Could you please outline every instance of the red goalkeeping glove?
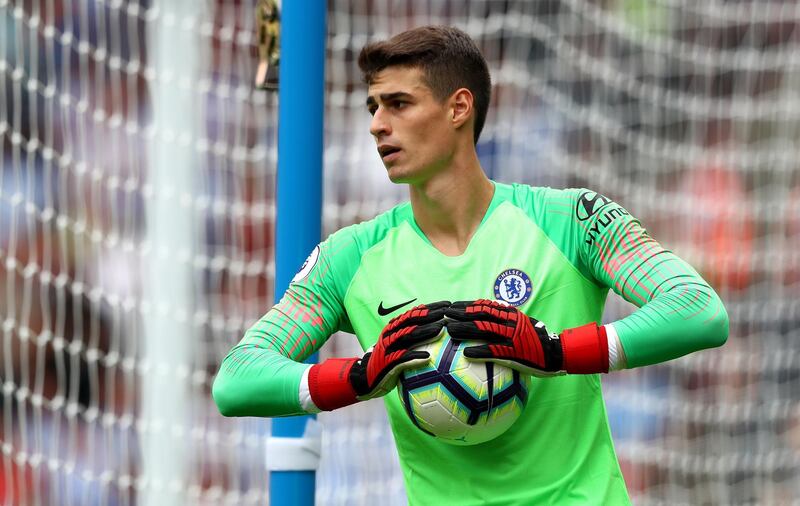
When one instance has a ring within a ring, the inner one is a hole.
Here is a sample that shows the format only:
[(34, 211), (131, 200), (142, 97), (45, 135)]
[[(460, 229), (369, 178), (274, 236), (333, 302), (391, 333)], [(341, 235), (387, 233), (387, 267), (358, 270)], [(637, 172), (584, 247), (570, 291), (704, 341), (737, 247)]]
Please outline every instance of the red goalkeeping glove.
[(430, 357), (428, 352), (410, 349), (434, 341), (438, 338), (443, 327), (445, 310), (451, 302), (443, 301), (424, 305), (419, 305), (392, 319), (384, 328), (376, 343), (360, 358), (332, 358), (311, 367), (308, 376), (309, 393), (314, 404), (321, 410), (328, 411), (342, 407), (361, 401), (384, 395), (395, 387), (400, 373), (404, 370), (426, 364)]
[(454, 302), (444, 313), (448, 319), (446, 325), (451, 338), (459, 340), (480, 340), (488, 343), (464, 348), (464, 356), (470, 359), (482, 361), (492, 361), (530, 375), (545, 376), (567, 373), (591, 373), (608, 372), (608, 347), (605, 329), (594, 323), (563, 331), (560, 336), (549, 332), (543, 323), (526, 315), (514, 307), (491, 300), (482, 300)]

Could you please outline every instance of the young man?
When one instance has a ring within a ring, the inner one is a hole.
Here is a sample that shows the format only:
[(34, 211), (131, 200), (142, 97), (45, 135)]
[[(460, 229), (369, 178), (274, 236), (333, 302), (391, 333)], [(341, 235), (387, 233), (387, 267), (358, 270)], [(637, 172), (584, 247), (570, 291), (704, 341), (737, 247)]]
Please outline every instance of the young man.
[[(488, 343), (464, 352), (473, 359), (498, 361), (534, 376), (529, 401), (520, 419), (506, 433), (484, 444), (460, 447), (438, 441), (413, 426), (395, 394), (384, 397), (402, 466), (410, 504), (441, 504), (628, 504), (629, 500), (613, 448), (603, 404), (598, 373), (656, 363), (726, 342), (728, 317), (718, 296), (690, 266), (662, 247), (621, 207), (600, 194), (584, 189), (557, 190), (491, 182), (484, 173), (474, 150), (490, 101), (490, 79), (486, 63), (471, 38), (455, 28), (423, 27), (365, 47), (358, 60), (369, 88), (366, 106), (373, 117), (370, 130), (391, 181), (408, 185), (411, 199), (367, 222), (342, 229), (317, 246), (291, 284), (284, 298), (253, 326), (223, 361), (212, 392), (221, 412), (229, 416), (281, 416), (335, 409), (392, 391), (401, 370), (427, 362), (427, 353), (410, 349), (435, 338), (444, 324), (455, 339), (481, 339)], [(362, 358), (330, 359), (314, 366), (300, 363), (338, 329), (355, 333), (367, 353)], [(630, 317), (598, 327), (609, 287), (639, 307)]]

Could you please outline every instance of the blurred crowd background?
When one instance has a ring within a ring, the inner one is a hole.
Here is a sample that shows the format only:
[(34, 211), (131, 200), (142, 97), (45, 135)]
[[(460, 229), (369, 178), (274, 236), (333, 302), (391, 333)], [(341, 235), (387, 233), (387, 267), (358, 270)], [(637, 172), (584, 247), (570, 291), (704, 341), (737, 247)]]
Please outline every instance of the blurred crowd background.
[[(256, 62), (255, 0), (0, 0), (0, 504), (133, 505), (150, 494), (170, 494), (185, 504), (263, 504), (268, 501), (267, 442), (270, 420), (222, 418), (209, 397), (214, 374), (225, 353), (273, 302), (274, 181), (277, 156), (277, 95), (252, 88)], [(330, 0), (328, 4), (324, 173), (324, 232), (365, 220), (403, 200), (407, 190), (389, 183), (368, 132), (365, 91), (354, 59), (364, 44), (422, 24), (453, 24), (470, 33), (485, 54), (494, 80), (492, 107), (478, 149), (484, 169), (498, 181), (562, 187), (586, 186), (621, 202), (660, 242), (693, 264), (724, 298), (732, 324), (726, 346), (660, 365), (603, 377), (610, 422), (625, 478), (635, 504), (793, 504), (800, 501), (800, 96), (800, 3), (795, 0), (479, 0)], [(319, 504), (405, 504), (403, 485), (381, 401), (320, 415), (324, 449), (316, 494)], [(149, 230), (162, 218), (151, 213), (165, 201), (190, 219), (184, 246), (176, 250), (161, 250)], [(144, 472), (150, 458), (144, 441), (155, 433), (175, 439), (175, 475), (163, 483)], [(158, 122), (154, 96), (168, 87), (193, 104), (183, 130), (173, 131)], [(158, 55), (172, 38), (153, 38), (154, 31), (192, 42), (196, 62), (189, 76), (158, 64)], [(158, 183), (167, 167), (153, 163), (158, 148), (189, 154), (191, 179), (175, 187)], [(185, 397), (180, 409), (145, 414), (149, 384), (178, 384)], [(154, 262), (188, 273), (189, 297), (168, 305), (157, 295), (176, 280), (152, 278)], [(146, 336), (150, 319), (168, 318), (191, 338), (180, 357), (163, 352), (171, 336)], [(352, 336), (340, 334), (324, 345), (322, 356), (360, 353)], [(634, 307), (612, 295), (603, 321), (614, 321)]]

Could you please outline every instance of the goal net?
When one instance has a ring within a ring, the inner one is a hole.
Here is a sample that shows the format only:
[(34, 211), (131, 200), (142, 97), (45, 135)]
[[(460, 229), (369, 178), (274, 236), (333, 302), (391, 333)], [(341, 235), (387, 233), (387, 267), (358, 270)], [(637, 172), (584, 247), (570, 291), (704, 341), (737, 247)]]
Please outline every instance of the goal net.
[[(277, 152), (277, 96), (252, 88), (257, 58), (253, 0), (0, 0), (0, 504), (265, 504), (268, 500), (267, 444), (270, 420), (222, 418), (209, 397), (213, 376), (224, 354), (272, 303), (274, 201)], [(423, 24), (453, 24), (471, 34), (487, 58), (494, 81), (493, 100), (478, 150), (484, 168), (493, 179), (559, 187), (587, 186), (620, 202), (664, 245), (692, 263), (724, 298), (732, 322), (726, 346), (657, 366), (611, 374), (603, 378), (610, 423), (625, 480), (635, 504), (785, 504), (800, 500), (800, 129), (800, 6), (794, 2), (749, 0), (693, 2), (682, 0), (329, 0), (327, 41), (324, 208), (324, 233), (369, 218), (404, 199), (406, 189), (390, 185), (373, 146), (356, 59), (362, 45)], [(316, 494), (319, 504), (406, 504), (402, 478), (381, 401), (372, 401), (318, 417), (324, 437)], [(352, 337), (341, 333), (326, 343), (322, 356), (360, 354)], [(620, 318), (634, 309), (617, 297), (610, 297), (604, 321)]]

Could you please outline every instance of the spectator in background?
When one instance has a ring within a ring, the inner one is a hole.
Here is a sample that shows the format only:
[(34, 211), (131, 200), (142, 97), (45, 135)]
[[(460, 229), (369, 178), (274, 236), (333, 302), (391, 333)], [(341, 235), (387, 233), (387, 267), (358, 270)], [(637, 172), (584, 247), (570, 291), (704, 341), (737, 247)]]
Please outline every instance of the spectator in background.
[(796, 184), (790, 192), (786, 208), (784, 219), (785, 224), (782, 237), (780, 243), (784, 245), (781, 253), (780, 260), (782, 268), (777, 271), (781, 278), (778, 282), (786, 287), (790, 294), (797, 295), (800, 290), (800, 184)]
[(702, 135), (708, 157), (698, 162), (687, 172), (679, 190), (681, 194), (687, 196), (686, 203), (682, 211), (685, 216), (693, 251), (692, 257), (697, 259), (695, 264), (710, 284), (719, 290), (736, 292), (746, 289), (752, 281), (752, 258), (754, 227), (752, 212), (747, 203), (749, 199), (744, 180), (736, 168), (726, 164), (723, 154), (730, 140), (731, 122), (717, 119), (709, 121)]

